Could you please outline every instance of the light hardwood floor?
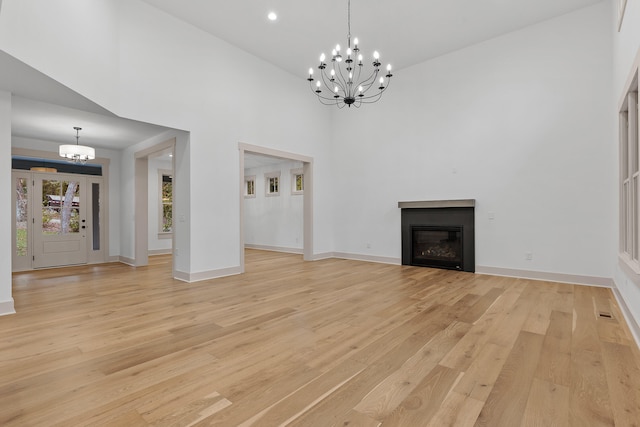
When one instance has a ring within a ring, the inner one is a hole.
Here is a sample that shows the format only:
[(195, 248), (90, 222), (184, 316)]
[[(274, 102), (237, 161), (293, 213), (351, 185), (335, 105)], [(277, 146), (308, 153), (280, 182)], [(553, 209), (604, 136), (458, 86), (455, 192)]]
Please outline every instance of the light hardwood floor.
[(120, 264), (78, 267), (14, 274), (14, 290), (17, 315), (0, 317), (0, 426), (92, 426), (101, 425), (332, 426), (631, 426), (640, 424), (640, 355), (609, 289), (478, 275), (442, 270), (338, 260), (303, 262), (300, 256), (247, 250), (247, 274), (191, 284), (170, 279), (170, 259), (166, 256), (151, 257), (151, 266), (137, 269)]

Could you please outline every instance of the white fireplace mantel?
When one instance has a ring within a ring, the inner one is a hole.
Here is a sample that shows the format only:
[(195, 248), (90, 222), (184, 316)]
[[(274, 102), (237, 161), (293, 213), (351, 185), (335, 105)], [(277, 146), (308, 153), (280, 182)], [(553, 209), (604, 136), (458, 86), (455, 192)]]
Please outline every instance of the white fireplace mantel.
[(404, 209), (411, 208), (447, 208), (470, 207), (475, 207), (475, 199), (464, 199), (460, 200), (446, 200), (424, 201), (410, 201), (398, 202), (398, 208)]

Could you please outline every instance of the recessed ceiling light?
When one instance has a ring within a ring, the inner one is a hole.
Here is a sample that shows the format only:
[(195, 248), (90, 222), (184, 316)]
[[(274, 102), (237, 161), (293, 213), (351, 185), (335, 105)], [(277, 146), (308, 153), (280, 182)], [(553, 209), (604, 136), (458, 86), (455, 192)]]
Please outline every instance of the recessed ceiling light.
[(277, 14), (274, 12), (269, 12), (268, 17), (269, 20), (273, 21), (277, 20)]

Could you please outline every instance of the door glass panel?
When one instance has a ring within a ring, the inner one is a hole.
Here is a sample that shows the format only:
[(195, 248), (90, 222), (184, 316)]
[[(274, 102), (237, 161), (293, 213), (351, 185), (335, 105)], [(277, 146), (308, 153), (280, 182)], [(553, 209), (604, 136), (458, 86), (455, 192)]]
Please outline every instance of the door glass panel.
[(100, 183), (92, 183), (91, 201), (92, 205), (92, 234), (93, 250), (100, 250), (100, 187)]
[(65, 234), (78, 233), (80, 229), (79, 224), (79, 219), (80, 215), (79, 210), (80, 203), (79, 192), (79, 182), (75, 181), (68, 181), (48, 180), (42, 179), (42, 233), (45, 235)]
[(27, 226), (28, 208), (28, 188), (27, 184), (28, 180), (25, 178), (17, 178), (16, 183), (16, 228), (15, 226), (16, 234), (16, 256), (26, 256), (28, 247), (28, 230)]

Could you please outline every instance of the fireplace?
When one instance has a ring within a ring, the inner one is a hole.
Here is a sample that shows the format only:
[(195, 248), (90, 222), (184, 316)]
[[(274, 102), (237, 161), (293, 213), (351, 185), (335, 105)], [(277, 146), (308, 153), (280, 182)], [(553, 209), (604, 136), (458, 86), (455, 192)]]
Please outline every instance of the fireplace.
[(475, 200), (452, 200), (449, 201), (400, 202), (402, 229), (402, 265), (409, 265), (450, 269), (471, 272), (475, 272), (474, 210)]

